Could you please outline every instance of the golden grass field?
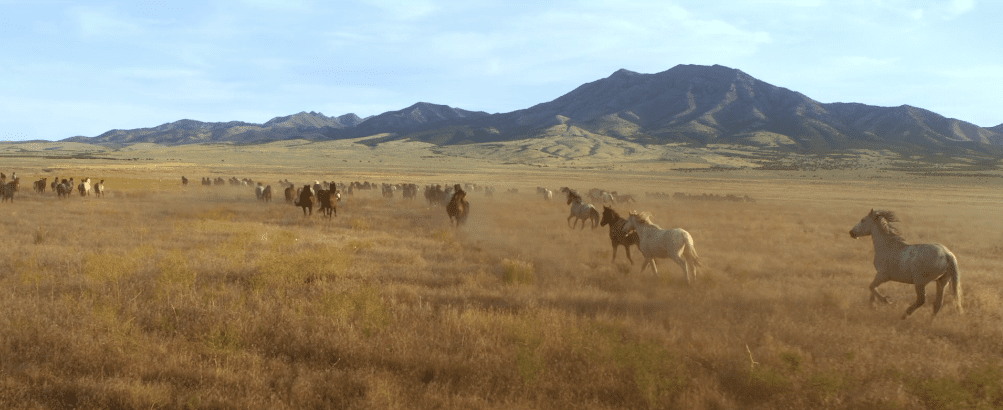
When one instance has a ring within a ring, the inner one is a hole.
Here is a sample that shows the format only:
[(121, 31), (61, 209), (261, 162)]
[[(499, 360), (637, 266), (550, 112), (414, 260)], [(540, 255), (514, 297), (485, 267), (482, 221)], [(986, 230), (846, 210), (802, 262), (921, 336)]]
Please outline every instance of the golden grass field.
[[(672, 173), (645, 164), (615, 172), (511, 166), (463, 160), (433, 166), (421, 161), (357, 165), (333, 159), (329, 168), (251, 162), (234, 153), (225, 169), (204, 157), (173, 164), (123, 166), (115, 161), (12, 159), (24, 183), (13, 203), (0, 203), (0, 245), (7, 255), (0, 262), (0, 403), (2, 408), (491, 408), (878, 409), (1003, 408), (1003, 264), (1003, 193), (997, 180), (919, 178), (891, 172), (879, 180), (859, 178), (859, 173), (819, 172), (815, 179), (791, 177), (799, 172)], [(621, 250), (614, 265), (607, 229), (569, 229), (565, 202), (546, 203), (534, 193), (537, 187), (606, 188), (634, 194), (639, 202), (617, 209), (650, 211), (657, 225), (690, 231), (705, 267), (691, 286), (671, 260), (659, 260), (660, 276), (637, 273), (643, 258), (634, 247), (632, 267)], [(906, 321), (898, 318), (915, 297), (913, 286), (888, 282), (881, 288), (895, 303), (869, 308), (867, 287), (874, 275), (870, 238), (851, 239), (848, 232), (872, 207), (895, 210), (908, 242), (940, 242), (959, 256), (965, 314), (960, 316), (950, 295), (937, 319), (930, 321), (932, 298)], [(466, 227), (450, 228), (444, 209), (402, 199), (386, 200), (375, 190), (344, 197), (336, 218), (307, 217), (280, 199), (260, 204), (249, 187), (201, 187), (200, 176), (247, 177), (274, 185), (285, 177), (301, 185), (312, 180), (436, 183), (472, 182), (497, 186), (493, 199), (470, 191), (471, 216)], [(30, 191), (31, 180), (58, 175), (106, 179), (108, 196), (62, 199)], [(757, 203), (683, 201), (644, 198), (646, 191), (750, 195)], [(181, 174), (193, 181), (182, 189)]]

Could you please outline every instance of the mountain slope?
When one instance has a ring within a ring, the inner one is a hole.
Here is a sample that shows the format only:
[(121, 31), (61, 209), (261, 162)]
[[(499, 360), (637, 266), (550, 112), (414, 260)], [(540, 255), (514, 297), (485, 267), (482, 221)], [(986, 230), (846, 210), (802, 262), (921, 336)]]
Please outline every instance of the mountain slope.
[(98, 143), (153, 142), (167, 144), (228, 141), (265, 141), (290, 138), (339, 139), (381, 135), (376, 139), (366, 140), (371, 144), (398, 139), (432, 142), (441, 145), (501, 141), (558, 135), (597, 134), (645, 144), (659, 144), (672, 142), (753, 144), (819, 151), (860, 147), (897, 147), (911, 149), (942, 149), (949, 147), (1003, 146), (1003, 124), (988, 129), (911, 106), (879, 107), (856, 103), (820, 103), (800, 93), (761, 81), (739, 70), (721, 66), (679, 65), (660, 73), (642, 74), (622, 69), (605, 78), (584, 84), (553, 100), (508, 113), (494, 114), (420, 102), (401, 110), (388, 112), (362, 119), (352, 113), (333, 118), (312, 111), (274, 118), (263, 124), (237, 122), (209, 123), (187, 120), (136, 130), (113, 130), (94, 138), (74, 137), (70, 141)]

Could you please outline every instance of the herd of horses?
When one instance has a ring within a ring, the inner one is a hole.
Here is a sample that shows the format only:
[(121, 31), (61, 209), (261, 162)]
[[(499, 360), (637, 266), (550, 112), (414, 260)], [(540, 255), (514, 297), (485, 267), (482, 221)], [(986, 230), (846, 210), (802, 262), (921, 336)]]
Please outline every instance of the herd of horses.
[[(958, 311), (963, 313), (962, 303), (963, 295), (957, 257), (944, 246), (936, 243), (922, 244), (907, 244), (895, 223), (900, 221), (893, 211), (871, 209), (849, 232), (852, 239), (871, 236), (875, 253), (873, 264), (877, 274), (870, 285), (871, 301), (891, 302), (876, 289), (882, 284), (891, 281), (914, 285), (917, 297), (901, 317), (905, 319), (926, 302), (926, 284), (936, 282), (937, 293), (933, 305), (933, 316), (937, 315), (943, 306), (945, 288), (950, 285)], [(692, 283), (703, 264), (696, 251), (693, 238), (688, 232), (680, 228), (664, 229), (652, 222), (650, 213), (631, 211), (625, 219), (608, 204), (634, 202), (633, 197), (595, 189), (589, 191), (589, 198), (603, 202), (601, 214), (574, 189), (563, 187), (558, 192), (563, 193), (571, 210), (566, 222), (572, 230), (581, 222), (581, 230), (589, 220), (594, 230), (599, 226), (609, 226), (609, 236), (613, 249), (612, 260), (615, 264), (619, 246), (624, 246), (627, 259), (633, 265), (630, 247), (636, 246), (644, 258), (640, 272), (651, 266), (653, 274), (659, 274), (655, 259), (670, 258), (682, 268), (688, 283)], [(329, 218), (336, 215), (342, 192), (352, 195), (356, 190), (381, 188), (384, 196), (392, 198), (395, 191), (400, 190), (404, 199), (415, 199), (419, 187), (415, 184), (377, 184), (354, 182), (349, 184), (317, 181), (298, 188), (287, 180), (281, 181), (287, 202), (302, 208), (305, 216), (310, 216), (316, 202), (322, 215)], [(444, 206), (451, 226), (460, 227), (467, 222), (470, 212), (467, 190), (484, 191), (485, 197), (493, 196), (495, 188), (466, 183), (444, 188), (440, 185), (426, 185), (424, 194), (429, 206)], [(47, 177), (33, 182), (34, 191), (43, 195), (49, 187), (61, 198), (68, 198), (76, 187), (80, 195), (101, 197), (105, 194), (104, 179), (96, 183), (85, 177), (76, 186), (74, 178), (65, 179), (55, 178), (50, 184)], [(257, 199), (268, 203), (272, 198), (272, 187), (246, 178), (234, 178), (227, 180), (220, 178), (202, 178), (202, 185), (254, 186)], [(19, 191), (20, 179), (14, 172), (9, 179), (6, 174), (0, 172), (0, 196), (2, 202), (13, 201), (14, 194)], [(546, 200), (553, 200), (554, 191), (538, 186), (537, 191)], [(182, 185), (188, 185), (188, 179), (182, 176)], [(509, 193), (518, 193), (518, 189), (508, 189)]]
[[(936, 281), (937, 294), (933, 304), (933, 317), (941, 310), (944, 299), (944, 291), (949, 283), (959, 313), (963, 313), (963, 295), (956, 256), (941, 244), (907, 244), (894, 223), (899, 221), (893, 211), (873, 210), (848, 232), (853, 239), (871, 235), (875, 251), (874, 264), (877, 273), (870, 286), (871, 304), (878, 300), (890, 304), (889, 298), (878, 292), (877, 287), (886, 282), (891, 281), (914, 285), (917, 297), (901, 317), (905, 319), (926, 302), (926, 284)], [(650, 213), (631, 211), (627, 218), (623, 218), (611, 207), (604, 205), (600, 221), (595, 206), (584, 203), (578, 191), (565, 187), (559, 191), (567, 196), (567, 205), (571, 206), (568, 224), (572, 230), (581, 220), (583, 229), (587, 220), (593, 220), (593, 230), (598, 226), (609, 226), (609, 237), (613, 248), (612, 263), (616, 260), (618, 248), (623, 245), (628, 260), (634, 265), (630, 253), (630, 246), (636, 246), (644, 257), (640, 272), (651, 266), (654, 274), (659, 275), (655, 259), (672, 258), (682, 269), (690, 285), (703, 265), (697, 254), (692, 236), (681, 228), (664, 229), (652, 222)], [(537, 188), (545, 200), (553, 200), (553, 191), (543, 188)]]
[[(32, 186), (34, 191), (39, 194), (44, 194), (49, 186), (57, 195), (58, 198), (67, 198), (73, 193), (74, 187), (74, 178), (64, 179), (55, 178), (49, 185), (47, 176), (33, 182)], [(20, 179), (16, 174), (16, 172), (12, 174), (9, 181), (7, 175), (0, 171), (0, 202), (13, 202), (14, 194), (20, 190)], [(76, 186), (80, 196), (88, 196), (103, 197), (105, 192), (104, 180), (93, 184), (90, 178), (83, 178), (81, 182)]]

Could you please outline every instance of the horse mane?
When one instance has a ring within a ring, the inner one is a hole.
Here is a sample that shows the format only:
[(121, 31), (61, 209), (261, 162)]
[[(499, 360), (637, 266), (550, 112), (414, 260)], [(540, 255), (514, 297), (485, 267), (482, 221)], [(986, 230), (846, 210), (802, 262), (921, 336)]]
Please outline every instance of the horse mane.
[(647, 225), (655, 225), (651, 220), (651, 213), (646, 211), (638, 213), (637, 211), (631, 211), (629, 215), (632, 216), (637, 216), (636, 220), (641, 223)]
[(578, 202), (583, 202), (581, 197), (577, 192), (568, 190), (568, 196), (569, 200), (573, 203), (576, 200), (580, 201)]
[(906, 242), (899, 228), (892, 224), (900, 221), (893, 211), (885, 210), (873, 210), (873, 215), (881, 232), (900, 242)]
[(623, 219), (613, 208), (604, 206), (603, 204), (604, 212), (608, 210), (613, 218), (614, 220)]

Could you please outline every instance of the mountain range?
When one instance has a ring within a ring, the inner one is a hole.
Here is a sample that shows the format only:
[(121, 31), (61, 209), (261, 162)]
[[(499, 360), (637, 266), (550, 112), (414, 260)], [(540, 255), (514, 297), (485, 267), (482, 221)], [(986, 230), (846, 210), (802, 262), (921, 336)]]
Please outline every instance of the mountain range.
[(421, 102), (406, 108), (364, 118), (351, 113), (332, 118), (312, 111), (274, 118), (261, 125), (237, 121), (209, 123), (185, 119), (151, 128), (109, 131), (95, 137), (73, 137), (62, 141), (117, 145), (145, 142), (171, 145), (222, 142), (254, 143), (297, 138), (320, 140), (370, 137), (359, 142), (367, 144), (403, 139), (446, 145), (528, 139), (551, 135), (591, 133), (647, 144), (682, 142), (692, 144), (729, 143), (815, 151), (827, 151), (851, 148), (968, 149), (999, 151), (1003, 146), (1003, 125), (985, 128), (912, 106), (881, 107), (855, 103), (820, 103), (798, 92), (763, 82), (737, 69), (720, 66), (680, 65), (659, 73), (643, 74), (621, 69), (606, 78), (587, 83), (551, 101), (513, 112), (492, 114)]

